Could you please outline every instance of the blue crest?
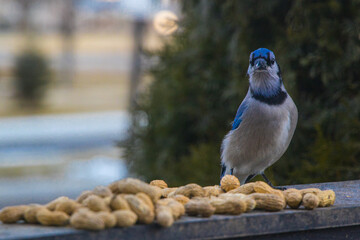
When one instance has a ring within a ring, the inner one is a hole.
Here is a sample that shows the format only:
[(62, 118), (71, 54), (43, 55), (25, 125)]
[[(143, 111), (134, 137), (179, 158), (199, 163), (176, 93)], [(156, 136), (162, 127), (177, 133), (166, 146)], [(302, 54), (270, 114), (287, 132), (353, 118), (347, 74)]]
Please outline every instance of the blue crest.
[(275, 57), (274, 53), (270, 50), (265, 48), (260, 48), (254, 51), (250, 54), (250, 59), (255, 59), (259, 58), (270, 59), (271, 57), (275, 58)]

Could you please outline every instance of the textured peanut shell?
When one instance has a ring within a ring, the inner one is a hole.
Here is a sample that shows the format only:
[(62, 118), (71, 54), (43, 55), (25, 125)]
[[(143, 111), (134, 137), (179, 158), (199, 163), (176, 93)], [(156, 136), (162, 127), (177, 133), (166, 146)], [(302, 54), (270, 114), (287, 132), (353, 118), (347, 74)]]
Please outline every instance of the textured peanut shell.
[(232, 175), (225, 175), (221, 180), (220, 184), (222, 189), (226, 192), (230, 191), (239, 187), (240, 186), (240, 182), (237, 177), (236, 177)]
[(239, 194), (233, 194), (225, 193), (227, 194), (222, 194), (218, 196), (219, 198), (228, 199), (232, 199), (236, 201), (245, 201), (246, 205), (246, 209), (245, 212), (249, 212), (256, 208), (256, 201), (254, 199), (247, 195), (238, 193)]
[(266, 183), (262, 181), (256, 181), (253, 186), (254, 190), (254, 192), (259, 193), (271, 193), (269, 194), (273, 193), (275, 189), (274, 189)]
[(116, 218), (112, 213), (108, 212), (97, 212), (96, 215), (104, 222), (105, 226), (105, 228), (113, 228), (116, 224)]
[(41, 208), (37, 213), (36, 217), (39, 223), (46, 226), (63, 226), (68, 224), (69, 219), (69, 215), (65, 214), (67, 213), (56, 211), (51, 211), (46, 208)]
[(179, 202), (184, 205), (190, 200), (189, 198), (183, 195), (176, 195), (172, 197), (173, 199)]
[(213, 186), (209, 186), (203, 187), (203, 189), (205, 193), (205, 195), (203, 196), (209, 197), (213, 196), (217, 196), (225, 192), (221, 189), (221, 187), (217, 185)]
[(87, 190), (85, 191), (84, 191), (78, 196), (76, 200), (78, 203), (82, 203), (88, 196), (93, 195), (95, 194), (91, 191)]
[(303, 196), (307, 193), (312, 193), (316, 195), (320, 192), (321, 192), (321, 190), (317, 188), (309, 188), (305, 189), (301, 189), (300, 192), (302, 195)]
[(169, 227), (174, 223), (174, 219), (172, 213), (172, 211), (170, 207), (162, 205), (158, 205), (156, 208), (156, 222), (163, 227)]
[(179, 188), (175, 187), (172, 187), (174, 188), (167, 188), (161, 189), (161, 197), (166, 198), (170, 196), (168, 195), (174, 192)]
[(333, 205), (335, 201), (336, 195), (335, 197), (335, 192), (332, 190), (325, 190), (318, 193), (317, 196), (319, 199), (319, 207), (327, 207)]
[(59, 197), (55, 199), (47, 204), (46, 203), (46, 208), (51, 211), (54, 211), (56, 207), (56, 205), (60, 202), (64, 201), (69, 200), (69, 198), (64, 196), (60, 196), (62, 197)]
[(155, 214), (146, 203), (139, 198), (133, 195), (126, 195), (125, 198), (127, 201), (131, 209), (137, 216), (140, 223), (149, 224), (153, 222), (155, 217)]
[(95, 212), (104, 211), (110, 211), (110, 209), (104, 200), (104, 199), (96, 195), (92, 195), (88, 197), (82, 202), (82, 205), (86, 207)]
[(24, 205), (19, 205), (17, 206), (9, 206), (2, 209), (0, 213), (0, 221), (4, 223), (15, 223), (18, 221), (23, 219), (25, 211), (29, 208), (28, 206)]
[(285, 200), (281, 197), (279, 195), (263, 193), (254, 193), (250, 195), (256, 202), (256, 209), (260, 209), (270, 211), (279, 211), (285, 208), (286, 204)]
[(112, 213), (116, 218), (116, 226), (121, 227), (128, 227), (133, 226), (136, 222), (138, 218), (136, 214), (133, 212), (129, 210), (117, 210)]
[(135, 194), (141, 192), (145, 193), (150, 197), (154, 204), (161, 197), (162, 193), (161, 189), (159, 187), (153, 186), (137, 179), (131, 178), (127, 178), (116, 182), (115, 186), (117, 187), (112, 187), (116, 194), (117, 193), (124, 193)]
[(151, 199), (147, 194), (143, 193), (137, 193), (136, 196), (137, 197), (143, 201), (144, 203), (148, 205), (148, 207), (152, 210), (150, 211), (155, 211), (155, 208), (153, 203)]
[(212, 216), (214, 214), (216, 209), (211, 205), (209, 201), (201, 200), (191, 200), (186, 204), (185, 205), (185, 210), (187, 215), (192, 216), (209, 217)]
[(173, 198), (165, 198), (158, 200), (156, 204), (157, 207), (157, 205), (161, 205), (165, 206), (172, 201), (173, 201)]
[(31, 204), (33, 205), (29, 205), (29, 207), (24, 213), (24, 218), (27, 223), (35, 224), (39, 222), (38, 221), (36, 217), (37, 213), (40, 209), (44, 208), (44, 206), (37, 204)]
[(246, 210), (246, 204), (244, 200), (237, 200), (229, 198), (230, 199), (217, 198), (213, 198), (210, 200), (210, 204), (217, 210), (215, 210), (215, 214), (223, 214), (238, 215), (245, 212)]
[(71, 199), (66, 199), (68, 200), (64, 200), (60, 201), (56, 204), (55, 211), (65, 212), (66, 214), (71, 215), (78, 209), (81, 207), (81, 204), (77, 202), (76, 201)]
[(75, 228), (79, 229), (94, 230), (101, 230), (105, 228), (105, 223), (101, 217), (95, 213), (87, 209), (80, 209), (72, 215), (70, 219), (70, 225)]
[(150, 182), (150, 185), (159, 187), (159, 188), (163, 189), (168, 188), (168, 187), (167, 183), (163, 180), (154, 180)]
[(104, 186), (99, 186), (95, 187), (92, 191), (92, 193), (98, 196), (103, 198), (108, 197), (112, 195), (112, 191), (108, 187)]
[(316, 208), (317, 206), (318, 208), (319, 202), (320, 202), (318, 197), (315, 194), (311, 193), (306, 193), (303, 197), (302, 201), (302, 205), (306, 208), (305, 209), (311, 210)]
[(113, 195), (103, 198), (104, 201), (106, 205), (110, 207), (111, 202), (113, 197)]
[(289, 189), (288, 189), (283, 192), (285, 197), (286, 202), (289, 207), (295, 209), (299, 208), (299, 207), (301, 204), (303, 196), (302, 195), (300, 191), (296, 189), (291, 188)]
[(229, 193), (234, 193), (232, 194), (238, 193), (245, 194), (247, 195), (255, 192), (254, 189), (254, 187), (255, 183), (251, 182), (252, 183), (247, 183), (228, 192)]
[(282, 191), (272, 188), (271, 186), (266, 183), (262, 181), (256, 181), (253, 186), (255, 194), (256, 193), (264, 193), (273, 194), (277, 195), (281, 197), (285, 200), (285, 197)]
[(174, 218), (174, 219), (178, 219), (179, 218), (185, 214), (185, 209), (184, 205), (177, 201), (173, 199), (171, 199), (171, 201), (166, 205), (171, 208), (172, 214)]
[(184, 186), (180, 187), (174, 192), (173, 191), (174, 196), (177, 195), (183, 195), (189, 198), (198, 197), (203, 197), (205, 196), (205, 192), (203, 188), (197, 184), (192, 183)]
[(120, 195), (114, 195), (110, 203), (110, 205), (111, 209), (115, 211), (116, 210), (131, 210), (130, 206), (129, 205), (124, 197), (125, 196), (118, 194)]

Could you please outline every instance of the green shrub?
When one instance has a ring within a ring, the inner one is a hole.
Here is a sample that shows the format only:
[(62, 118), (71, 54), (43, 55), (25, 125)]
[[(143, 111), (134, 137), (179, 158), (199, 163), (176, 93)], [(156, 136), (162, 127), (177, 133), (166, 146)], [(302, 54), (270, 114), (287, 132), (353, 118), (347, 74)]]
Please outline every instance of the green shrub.
[(121, 145), (125, 147), (125, 158), (131, 172), (149, 180), (161, 177), (173, 185), (183, 184), (191, 181), (206, 184), (215, 184), (219, 182), (220, 146), (223, 137), (230, 128), (230, 124), (248, 88), (246, 72), (250, 52), (260, 47), (265, 47), (273, 50), (282, 69), (285, 84), (298, 107), (299, 113), (298, 126), (287, 153), (268, 171), (272, 179), (279, 184), (301, 183), (317, 181), (334, 181), (358, 178), (360, 171), (360, 69), (358, 65), (360, 61), (360, 45), (359, 41), (360, 11), (359, 2), (354, 0), (302, 1), (268, 1), (238, 0), (220, 1), (183, 1), (183, 19), (181, 23), (182, 29), (165, 46), (161, 51), (155, 53), (159, 58), (159, 63), (149, 71), (153, 81), (149, 89), (142, 94), (137, 106), (132, 110), (133, 122), (128, 139)]
[(16, 93), (17, 98), (23, 103), (30, 105), (38, 105), (41, 101), (44, 96), (46, 88), (50, 81), (50, 74), (48, 63), (44, 56), (38, 52), (33, 50), (25, 50), (16, 58), (14, 72), (15, 81), (14, 82)]

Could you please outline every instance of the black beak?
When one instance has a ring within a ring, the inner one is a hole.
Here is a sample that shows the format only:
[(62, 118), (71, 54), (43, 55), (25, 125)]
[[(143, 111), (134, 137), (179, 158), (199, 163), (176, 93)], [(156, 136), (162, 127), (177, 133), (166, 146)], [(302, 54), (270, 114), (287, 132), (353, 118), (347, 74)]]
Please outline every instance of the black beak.
[(254, 63), (255, 67), (255, 70), (266, 70), (267, 64), (266, 60), (265, 60), (261, 58), (257, 59), (256, 59)]

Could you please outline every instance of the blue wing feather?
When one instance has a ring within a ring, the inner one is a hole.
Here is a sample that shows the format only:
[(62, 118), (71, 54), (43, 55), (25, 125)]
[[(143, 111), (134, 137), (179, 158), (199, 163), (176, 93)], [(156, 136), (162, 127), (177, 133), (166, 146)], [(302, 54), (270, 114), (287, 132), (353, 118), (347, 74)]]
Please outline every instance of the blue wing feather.
[(247, 102), (245, 99), (241, 104), (238, 109), (234, 120), (232, 126), (232, 130), (235, 130), (240, 124), (242, 120), (242, 116), (244, 112), (247, 108)]

